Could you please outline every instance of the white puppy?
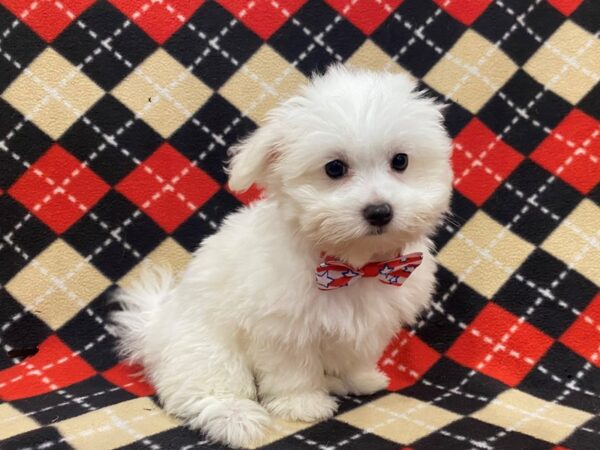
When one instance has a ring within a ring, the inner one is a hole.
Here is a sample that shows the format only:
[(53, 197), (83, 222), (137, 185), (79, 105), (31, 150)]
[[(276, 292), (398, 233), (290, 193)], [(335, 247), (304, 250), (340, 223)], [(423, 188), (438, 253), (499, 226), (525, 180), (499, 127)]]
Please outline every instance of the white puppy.
[[(143, 365), (167, 411), (185, 420), (191, 428), (203, 430), (210, 438), (238, 448), (261, 442), (271, 414), (292, 420), (315, 421), (333, 416), (337, 405), (331, 394), (369, 394), (385, 388), (388, 380), (375, 366), (383, 349), (403, 324), (411, 324), (431, 299), (436, 268), (429, 239), (447, 208), (451, 192), (450, 141), (442, 125), (441, 106), (415, 90), (416, 84), (403, 75), (352, 70), (336, 65), (272, 111), (265, 124), (233, 149), (229, 182), (231, 189), (242, 192), (255, 183), (265, 189), (264, 198), (228, 216), (218, 232), (204, 241), (178, 282), (165, 270), (148, 270), (134, 287), (116, 294), (124, 310), (115, 314), (122, 355)], [(410, 256), (412, 264), (391, 258), (421, 251), (422, 263), (418, 254)], [(328, 265), (317, 269), (324, 255), (336, 259)], [(360, 270), (366, 263), (388, 261), (388, 265), (372, 265)]]

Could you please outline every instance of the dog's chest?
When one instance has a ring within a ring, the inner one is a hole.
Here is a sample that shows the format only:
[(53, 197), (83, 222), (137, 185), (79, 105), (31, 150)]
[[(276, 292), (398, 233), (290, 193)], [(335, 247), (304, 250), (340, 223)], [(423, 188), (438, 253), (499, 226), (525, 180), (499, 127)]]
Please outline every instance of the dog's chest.
[(332, 291), (318, 291), (315, 296), (315, 300), (306, 312), (310, 322), (314, 328), (314, 332), (346, 338), (355, 338), (360, 339), (367, 336), (377, 329), (398, 328), (400, 321), (398, 307), (401, 301), (399, 296), (400, 292), (396, 289), (376, 282), (376, 280), (360, 280), (352, 285)]

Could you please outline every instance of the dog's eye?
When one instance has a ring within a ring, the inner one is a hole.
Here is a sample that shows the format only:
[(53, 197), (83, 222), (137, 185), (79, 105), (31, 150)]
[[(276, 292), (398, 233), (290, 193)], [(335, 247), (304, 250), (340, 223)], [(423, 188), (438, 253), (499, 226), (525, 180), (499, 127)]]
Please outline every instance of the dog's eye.
[(408, 155), (404, 153), (399, 153), (395, 155), (394, 156), (391, 162), (391, 164), (392, 168), (397, 171), (403, 171), (407, 168), (408, 164)]
[(328, 176), (333, 179), (337, 179), (342, 177), (346, 174), (347, 170), (347, 165), (342, 161), (338, 160), (334, 160), (329, 162), (325, 165), (325, 171)]

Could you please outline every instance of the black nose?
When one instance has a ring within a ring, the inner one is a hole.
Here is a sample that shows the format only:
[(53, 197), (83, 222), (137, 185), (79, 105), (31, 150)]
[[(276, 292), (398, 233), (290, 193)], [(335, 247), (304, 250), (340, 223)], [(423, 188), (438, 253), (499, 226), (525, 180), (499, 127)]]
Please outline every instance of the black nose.
[(368, 205), (363, 211), (363, 215), (368, 223), (374, 226), (383, 226), (388, 224), (391, 220), (393, 216), (393, 211), (391, 205), (387, 203), (377, 204)]

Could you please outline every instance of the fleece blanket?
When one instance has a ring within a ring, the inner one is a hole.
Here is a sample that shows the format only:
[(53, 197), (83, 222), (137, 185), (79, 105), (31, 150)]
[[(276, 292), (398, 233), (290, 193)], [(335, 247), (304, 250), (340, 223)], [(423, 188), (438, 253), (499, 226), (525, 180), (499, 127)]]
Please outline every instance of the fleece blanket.
[(336, 417), (318, 424), (277, 421), (263, 448), (282, 450), (600, 449), (600, 163), (600, 4), (594, 0), (217, 0), (0, 0), (0, 446), (3, 450), (86, 449), (218, 449), (199, 433), (190, 431), (160, 409), (152, 387), (113, 354), (114, 337), (106, 318), (115, 306), (107, 301), (115, 287), (129, 284), (146, 259), (180, 269), (201, 240), (215, 231), (226, 214), (256, 197), (256, 191), (237, 196), (227, 189), (223, 165), (228, 147), (259, 125), (270, 108), (306, 81), (309, 74), (339, 60), (360, 67), (409, 73), (449, 105), (445, 120), (453, 139), (454, 194), (452, 219), (438, 233), (439, 284), (432, 306), (412, 329), (400, 330), (379, 363), (392, 379), (388, 391), (369, 397), (343, 397)]

